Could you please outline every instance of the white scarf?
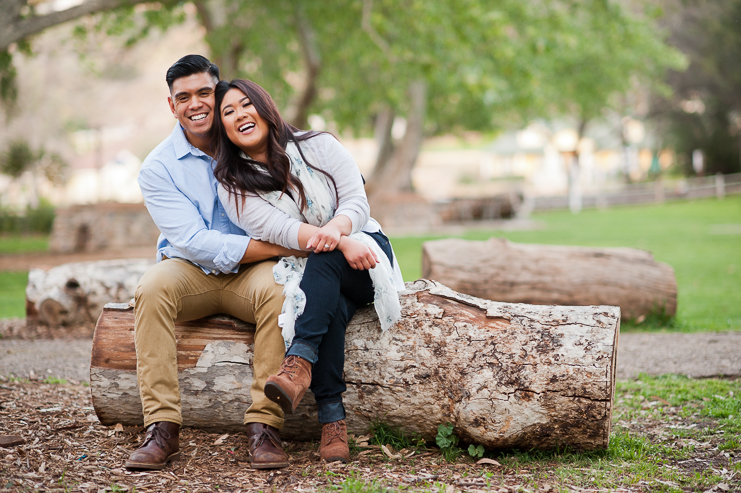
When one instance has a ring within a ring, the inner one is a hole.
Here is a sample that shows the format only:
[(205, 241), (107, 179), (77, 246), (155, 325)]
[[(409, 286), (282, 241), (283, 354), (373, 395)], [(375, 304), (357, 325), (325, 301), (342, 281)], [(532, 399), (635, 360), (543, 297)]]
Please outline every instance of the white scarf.
[[(328, 176), (307, 166), (294, 142), (289, 142), (286, 149), (291, 165), (291, 174), (298, 178), (303, 186), (306, 199), (306, 209), (302, 212), (295, 201), (287, 194), (275, 191), (260, 194), (262, 198), (291, 217), (320, 228), (334, 218), (335, 210), (332, 206), (334, 194)], [(351, 234), (350, 238), (361, 242), (371, 249), (379, 260), (375, 268), (369, 270), (374, 289), (374, 303), (383, 333), (401, 317), (401, 308), (394, 278), (394, 271), (399, 269), (395, 257), (392, 265), (387, 256), (373, 238), (363, 232)], [(284, 285), (283, 293), (285, 298), (279, 322), (287, 349), (295, 336), (295, 320), (303, 313), (306, 301), (305, 295), (299, 286), (302, 278), (307, 259), (292, 256), (283, 258), (272, 268), (276, 283)], [(317, 159), (305, 145), (301, 150), (313, 160)]]

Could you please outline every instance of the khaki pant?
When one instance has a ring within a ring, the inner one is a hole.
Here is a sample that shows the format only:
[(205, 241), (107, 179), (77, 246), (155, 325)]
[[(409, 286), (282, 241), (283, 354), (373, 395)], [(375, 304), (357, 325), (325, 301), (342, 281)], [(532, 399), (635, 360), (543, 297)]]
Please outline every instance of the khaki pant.
[(277, 322), (283, 303), (282, 287), (274, 282), (272, 271), (274, 261), (266, 261), (242, 266), (237, 274), (206, 275), (199, 267), (180, 259), (165, 259), (146, 271), (137, 288), (135, 299), (135, 340), (137, 359), (137, 375), (143, 410), (145, 427), (159, 420), (182, 424), (180, 393), (178, 383), (177, 358), (174, 321), (189, 321), (215, 314), (223, 313), (257, 325), (254, 340), (254, 379), (251, 388), (252, 405), (246, 410), (244, 423), (258, 422), (281, 429), (284, 422), (282, 409), (264, 396), (264, 385), (269, 375), (277, 373), (284, 357), (285, 345)]

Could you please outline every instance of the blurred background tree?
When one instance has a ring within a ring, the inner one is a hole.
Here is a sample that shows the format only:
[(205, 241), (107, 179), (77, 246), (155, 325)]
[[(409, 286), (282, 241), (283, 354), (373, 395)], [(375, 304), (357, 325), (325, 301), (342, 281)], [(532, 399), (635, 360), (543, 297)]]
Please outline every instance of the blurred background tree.
[(688, 56), (690, 66), (684, 71), (669, 70), (665, 82), (672, 90), (670, 94), (658, 94), (651, 105), (651, 117), (662, 125), (667, 145), (676, 150), (687, 174), (693, 174), (691, 153), (698, 148), (704, 153), (704, 174), (741, 172), (741, 58), (741, 0), (655, 0), (664, 11), (660, 24), (670, 32), (668, 41)]
[[(741, 13), (741, 0), (639, 0), (628, 2), (605, 0), (544, 0), (540, 2), (465, 0), (414, 1), (352, 0), (246, 2), (242, 0), (193, 0), (213, 60), (220, 66), (224, 78), (249, 77), (268, 88), (289, 120), (301, 128), (309, 127), (309, 115), (316, 115), (312, 126), (361, 135), (375, 134), (379, 147), (374, 175), (369, 177), (369, 194), (379, 189), (379, 182), (387, 192), (411, 190), (411, 173), (425, 137), (451, 132), (484, 131), (520, 126), (535, 118), (568, 117), (578, 122), (578, 132), (610, 111), (621, 116), (645, 116), (645, 110), (637, 110), (630, 94), (652, 92), (651, 115), (664, 133), (660, 137), (683, 157), (698, 148), (704, 150), (708, 172), (740, 170), (741, 114), (738, 91), (741, 36), (737, 19)], [(171, 0), (150, 4), (137, 0), (88, 0), (66, 11), (44, 13), (27, 0), (3, 0), (8, 6), (0, 16), (0, 93), (12, 99), (12, 52), (28, 46), (28, 38), (48, 26), (95, 12), (94, 20), (79, 25), (79, 37), (91, 29), (117, 37), (125, 46), (137, 42), (154, 29), (165, 29), (184, 20), (186, 2)]]
[[(628, 10), (622, 3), (603, 0), (546, 0), (537, 3), (505, 0), (492, 4), (483, 0), (419, 2), (398, 2), (390, 0), (330, 0), (319, 2), (284, 0), (260, 3), (233, 0), (194, 0), (200, 21), (204, 28), (212, 59), (220, 66), (224, 78), (247, 77), (267, 87), (287, 117), (297, 127), (308, 128), (310, 114), (322, 116), (318, 124), (331, 121), (336, 131), (353, 131), (356, 135), (374, 133), (380, 146), (375, 168), (367, 186), (370, 195), (381, 190), (385, 193), (412, 191), (411, 173), (425, 137), (468, 130), (489, 131), (525, 123), (530, 118), (574, 117), (584, 125), (599, 116), (636, 83), (650, 87), (659, 84), (666, 68), (683, 68), (682, 54), (665, 44), (653, 18), (643, 10)], [(97, 27), (132, 41), (153, 20), (135, 20), (138, 14), (132, 9), (107, 13)], [(160, 7), (173, 12), (183, 7), (180, 3)], [(165, 27), (162, 16), (152, 18)]]

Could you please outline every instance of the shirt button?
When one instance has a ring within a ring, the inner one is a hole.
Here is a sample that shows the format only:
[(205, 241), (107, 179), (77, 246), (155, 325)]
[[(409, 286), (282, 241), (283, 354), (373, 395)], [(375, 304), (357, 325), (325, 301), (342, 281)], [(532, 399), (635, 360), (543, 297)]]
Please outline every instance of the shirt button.
[(223, 213), (221, 213), (221, 216), (223, 217), (226, 215)]

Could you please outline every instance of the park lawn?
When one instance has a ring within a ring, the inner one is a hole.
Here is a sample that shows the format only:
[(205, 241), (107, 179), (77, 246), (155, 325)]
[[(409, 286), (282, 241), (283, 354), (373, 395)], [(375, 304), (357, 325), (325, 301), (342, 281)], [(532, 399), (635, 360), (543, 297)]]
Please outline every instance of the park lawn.
[(49, 235), (30, 235), (8, 234), (0, 234), (0, 255), (39, 252), (43, 252), (48, 250), (49, 240)]
[[(576, 215), (564, 211), (534, 214), (531, 219), (540, 223), (542, 228), (530, 231), (470, 231), (458, 236), (472, 240), (484, 240), (493, 236), (505, 237), (514, 242), (605, 247), (632, 247), (650, 251), (656, 259), (672, 266), (676, 273), (678, 285), (678, 316), (667, 325), (651, 318), (639, 328), (694, 331), (741, 330), (741, 197), (733, 196), (720, 201), (715, 199), (583, 211)], [(406, 281), (414, 280), (421, 277), (421, 246), (423, 242), (443, 236), (420, 236), (416, 237), (393, 237), (392, 241)], [(632, 326), (628, 323), (623, 323), (624, 329)]]
[(28, 272), (22, 271), (16, 271), (12, 272), (0, 272), (0, 319), (15, 317), (21, 318), (25, 318), (25, 291), (28, 281)]
[[(741, 215), (741, 197), (733, 196), (721, 201), (715, 199), (584, 211), (576, 215), (564, 211), (536, 214), (531, 218), (544, 227), (530, 231), (470, 231), (459, 236), (473, 240), (484, 240), (493, 236), (505, 237), (515, 242), (569, 245), (634, 247), (651, 251), (657, 260), (668, 263), (675, 269), (678, 283), (678, 311), (676, 319), (666, 324), (659, 320), (649, 319), (637, 328), (649, 330), (664, 329), (687, 331), (741, 330)], [(0, 318), (25, 316), (25, 272), (0, 272)], [(421, 245), (425, 241), (443, 236), (396, 236), (391, 239), (406, 281), (421, 278)], [(47, 249), (48, 237), (2, 236), (0, 240), (0, 253), (23, 252)], [(623, 321), (623, 329), (634, 328), (628, 321)]]

